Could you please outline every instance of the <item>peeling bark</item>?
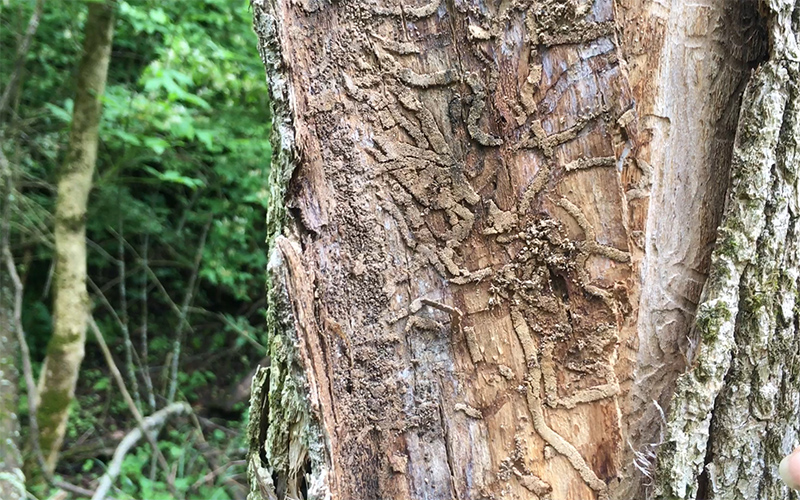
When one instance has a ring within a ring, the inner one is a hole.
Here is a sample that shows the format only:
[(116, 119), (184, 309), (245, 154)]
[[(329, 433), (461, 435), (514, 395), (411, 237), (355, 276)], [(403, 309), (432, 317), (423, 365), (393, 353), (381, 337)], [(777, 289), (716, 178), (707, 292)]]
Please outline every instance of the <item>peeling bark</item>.
[[(756, 265), (785, 253), (781, 238), (793, 231), (791, 189), (781, 207), (738, 195), (737, 188), (758, 190), (757, 178), (739, 179), (743, 126), (752, 110), (739, 114), (740, 94), (762, 47), (754, 4), (713, 1), (701, 5), (640, 0), (577, 2), (521, 0), (491, 4), (469, 1), (327, 3), (322, 1), (253, 0), (255, 25), (273, 96), (275, 158), (270, 175), (269, 367), (260, 371), (253, 384), (250, 469), (253, 500), (260, 498), (443, 498), (626, 499), (701, 493), (706, 444), (735, 424), (705, 420), (691, 405), (710, 409), (725, 385), (740, 299), (740, 274), (760, 291), (781, 265)], [(797, 379), (784, 374), (788, 346), (797, 344), (795, 324), (780, 317), (784, 330), (781, 348), (760, 347), (773, 358), (769, 375), (776, 390), (760, 427), (786, 442), (763, 452), (779, 458), (791, 439), (775, 397), (792, 396), (780, 385)], [(723, 237), (711, 258), (731, 169), (734, 175), (722, 234), (735, 236), (742, 249), (728, 251)], [(773, 145), (793, 133), (779, 114), (756, 140)], [(720, 464), (708, 468), (710, 482), (737, 476), (724, 467), (740, 467), (720, 453)], [(734, 365), (747, 380), (766, 377), (756, 358)], [(743, 226), (730, 215), (741, 197), (741, 209), (754, 213)], [(796, 279), (787, 273), (780, 294), (793, 297)], [(764, 226), (773, 232), (773, 245), (756, 245)], [(774, 152), (789, 166), (793, 147)], [(773, 205), (775, 225), (759, 216)], [(751, 468), (753, 477), (770, 477), (763, 466)], [(680, 430), (692, 446), (676, 445)], [(755, 102), (752, 82), (744, 103)], [(664, 473), (673, 464), (683, 475)], [(713, 306), (724, 302), (728, 316)]]
[(642, 237), (642, 292), (638, 307), (639, 313), (635, 377), (628, 398), (630, 415), (625, 422), (626, 445), (629, 451), (618, 499), (638, 498), (652, 492), (655, 453), (664, 438), (664, 413), (668, 408), (677, 377), (686, 369), (693, 346), (689, 333), (710, 265), (710, 258), (722, 212), (729, 178), (730, 160), (742, 90), (752, 67), (765, 50), (755, 2), (655, 2), (647, 0), (619, 0), (618, 6), (621, 28), (620, 38), (640, 121), (640, 141), (636, 159), (648, 172), (649, 198), (643, 200), (647, 218), (645, 233)]

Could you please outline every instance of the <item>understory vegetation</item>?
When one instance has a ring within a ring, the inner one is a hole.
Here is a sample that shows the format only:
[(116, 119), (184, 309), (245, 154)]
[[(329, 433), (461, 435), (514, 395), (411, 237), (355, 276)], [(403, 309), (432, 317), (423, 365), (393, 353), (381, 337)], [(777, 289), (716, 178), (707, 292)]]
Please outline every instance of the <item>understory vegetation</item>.
[[(264, 300), (266, 181), (270, 163), (269, 99), (247, 2), (226, 0), (119, 0), (115, 2), (114, 36), (99, 132), (99, 149), (86, 220), (88, 289), (91, 312), (140, 414), (147, 417), (173, 401), (191, 404), (192, 413), (168, 419), (155, 440), (165, 463), (144, 439), (127, 453), (109, 496), (118, 499), (244, 499), (246, 491), (244, 426), (249, 398), (248, 377), (264, 356)], [(88, 1), (4, 0), (0, 2), (0, 91), (8, 91), (8, 103), (0, 112), (0, 146), (11, 172), (4, 219), (11, 256), (23, 287), (22, 324), (36, 380), (53, 331), (54, 238), (53, 227), (58, 167), (64, 160), (69, 135)], [(138, 425), (94, 336), (90, 331), (55, 478), (88, 491), (95, 490), (122, 438)], [(19, 376), (17, 409), (27, 478), (35, 477), (27, 387), (23, 375)], [(52, 482), (28, 481), (29, 495), (44, 500), (56, 491)], [(26, 30), (41, 3), (41, 17), (28, 49), (20, 52)]]

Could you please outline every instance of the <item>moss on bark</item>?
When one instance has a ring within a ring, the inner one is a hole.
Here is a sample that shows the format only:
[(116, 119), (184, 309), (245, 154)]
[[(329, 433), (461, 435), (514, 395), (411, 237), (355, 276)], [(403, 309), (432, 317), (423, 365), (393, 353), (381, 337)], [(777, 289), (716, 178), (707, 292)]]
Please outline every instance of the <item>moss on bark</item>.
[(256, 373), (252, 386), (250, 422), (248, 428), (249, 443), (248, 472), (250, 488), (249, 500), (298, 497), (301, 489), (307, 494), (323, 487), (326, 475), (322, 433), (311, 411), (307, 395), (306, 377), (296, 350), (298, 342), (290, 300), (283, 278), (285, 263), (275, 243), (278, 238), (289, 232), (285, 202), (286, 190), (295, 167), (295, 142), (288, 82), (278, 40), (280, 25), (267, 2), (253, 1), (254, 27), (259, 36), (259, 50), (266, 69), (271, 98), (273, 155), (268, 181), (270, 200), (267, 212), (267, 241), (271, 254), (267, 280), (267, 344), (270, 363)]
[(731, 170), (732, 183), (722, 225), (712, 258), (711, 275), (705, 287), (693, 330), (699, 343), (691, 369), (680, 378), (669, 412), (665, 442), (658, 452), (656, 495), (664, 499), (716, 499), (795, 498), (777, 477), (777, 464), (798, 440), (798, 349), (800, 345), (797, 310), (798, 251), (797, 161), (798, 147), (798, 106), (796, 43), (798, 5), (793, 1), (765, 2), (771, 47), (771, 57), (754, 72), (743, 97)]

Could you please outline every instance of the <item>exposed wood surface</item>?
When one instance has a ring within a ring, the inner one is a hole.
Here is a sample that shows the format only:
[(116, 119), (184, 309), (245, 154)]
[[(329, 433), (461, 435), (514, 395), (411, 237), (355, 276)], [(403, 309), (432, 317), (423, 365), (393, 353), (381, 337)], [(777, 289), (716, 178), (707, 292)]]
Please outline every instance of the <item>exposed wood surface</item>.
[[(652, 399), (665, 406), (686, 361), (689, 327), (705, 280), (724, 193), (738, 105), (750, 55), (741, 53), (743, 8), (729, 8), (722, 1), (699, 5), (675, 2), (672, 9), (644, 0), (577, 2), (517, 0), (488, 4), (450, 0), (412, 3), (389, 0), (344, 2), (268, 0), (252, 2), (274, 101), (276, 155), (270, 187), (276, 199), (269, 216), (272, 243), (270, 305), (273, 334), (270, 369), (258, 373), (254, 384), (251, 473), (262, 498), (417, 498), (440, 499), (523, 498), (562, 500), (637, 497), (645, 480), (633, 464), (660, 433), (661, 415)], [(636, 463), (649, 474), (647, 459)]]
[(638, 341), (635, 380), (628, 397), (624, 431), (629, 451), (637, 454), (625, 458), (624, 484), (617, 493), (620, 500), (643, 496), (642, 484), (652, 485), (652, 479), (644, 476), (653, 473), (653, 459), (664, 434), (665, 418), (677, 378), (685, 369), (696, 342), (689, 334), (710, 263), (710, 257), (724, 205), (741, 93), (749, 75), (749, 69), (766, 51), (755, 2), (704, 1), (700, 2), (677, 1), (621, 0), (617, 3), (619, 34), (640, 125), (637, 159), (640, 165), (651, 167), (648, 218), (642, 251), (642, 294), (639, 304)]
[(641, 205), (630, 204), (626, 193), (641, 186), (642, 171), (634, 159), (637, 119), (616, 44), (612, 3), (580, 4), (513, 2), (490, 6), (465, 3), (322, 5), (277, 3), (278, 37), (287, 75), (298, 161), (287, 198), (297, 233), (276, 243), (290, 271), (286, 280), (314, 409), (329, 443), (330, 488), (335, 498), (463, 498), (498, 497), (605, 498), (620, 469), (620, 382), (631, 378), (638, 281), (634, 277), (630, 251), (646, 220)]

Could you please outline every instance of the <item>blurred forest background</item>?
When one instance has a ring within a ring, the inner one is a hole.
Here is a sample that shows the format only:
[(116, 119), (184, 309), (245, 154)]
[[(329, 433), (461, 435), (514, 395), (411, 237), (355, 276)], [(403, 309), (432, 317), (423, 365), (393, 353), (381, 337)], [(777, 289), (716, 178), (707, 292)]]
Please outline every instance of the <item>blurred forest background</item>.
[[(157, 436), (157, 451), (144, 438), (126, 453), (108, 496), (119, 499), (244, 499), (246, 492), (244, 429), (249, 396), (248, 377), (264, 355), (264, 300), (266, 180), (270, 162), (269, 99), (247, 0), (119, 0), (114, 3), (114, 34), (100, 121), (98, 153), (86, 217), (87, 279), (91, 316), (107, 344), (137, 411), (126, 400), (96, 337), (89, 331), (63, 444), (54, 474), (41, 477), (31, 433), (30, 403), (21, 361), (17, 379), (5, 372), (4, 381), (13, 380), (19, 396), (14, 407), (0, 410), (18, 415), (20, 449), (25, 460), (28, 495), (41, 499), (51, 497), (60, 485), (71, 485), (66, 495), (74, 499), (94, 492), (123, 436), (137, 426), (136, 412), (145, 417), (175, 401), (188, 403), (193, 411), (168, 419)], [(0, 270), (6, 303), (16, 290), (22, 291), (21, 319), (34, 379), (38, 380), (53, 331), (54, 217), (58, 176), (68, 145), (89, 0), (0, 0), (0, 147), (3, 158), (3, 231), (18, 278), (16, 289), (5, 258)]]

